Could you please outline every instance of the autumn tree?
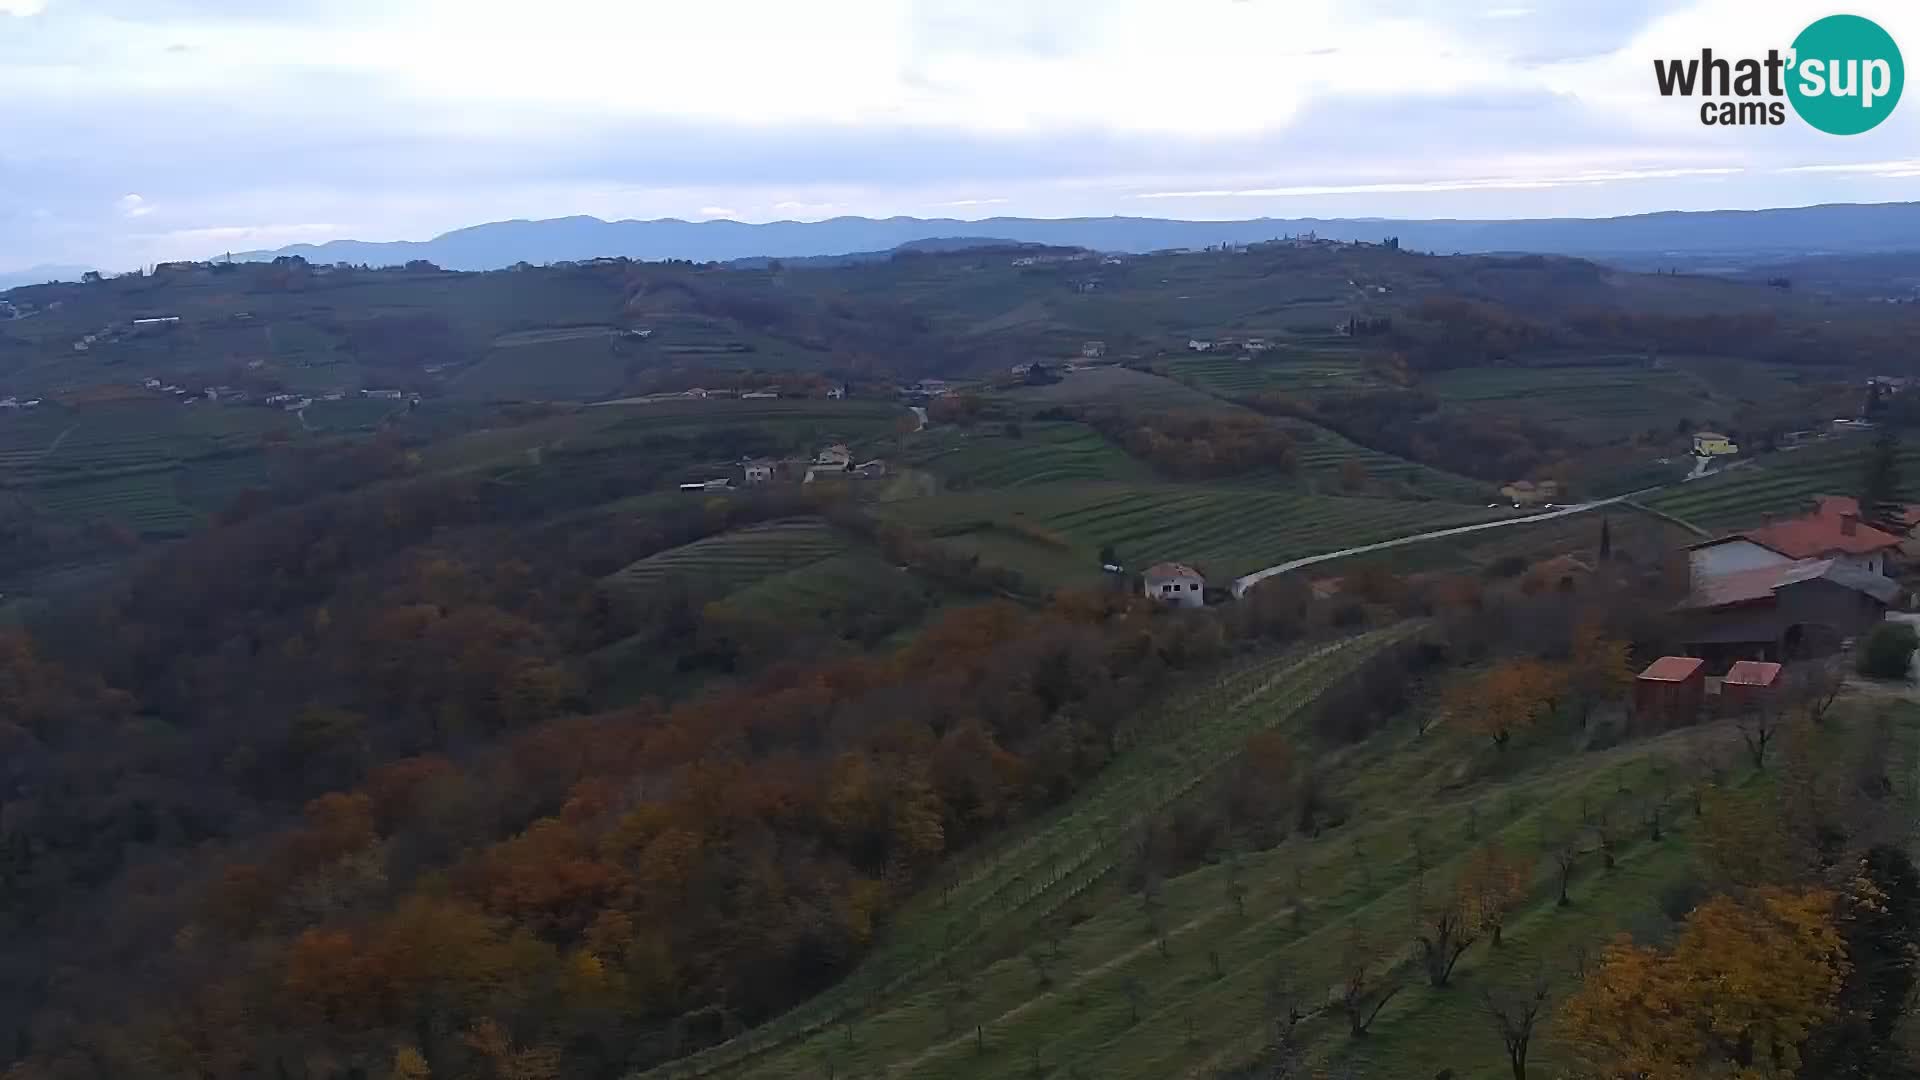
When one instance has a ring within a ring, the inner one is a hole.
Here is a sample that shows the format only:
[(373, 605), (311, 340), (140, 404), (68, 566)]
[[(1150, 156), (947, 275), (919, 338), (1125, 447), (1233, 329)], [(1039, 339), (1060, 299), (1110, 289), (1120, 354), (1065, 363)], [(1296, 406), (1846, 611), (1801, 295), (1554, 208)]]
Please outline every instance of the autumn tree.
[(1461, 888), (1471, 894), (1473, 910), (1477, 913), (1481, 928), (1491, 933), (1490, 944), (1497, 948), (1502, 942), (1502, 933), (1506, 920), (1524, 901), (1531, 881), (1533, 868), (1527, 861), (1509, 853), (1495, 841), (1474, 850), (1461, 877)]
[(1498, 662), (1478, 675), (1457, 683), (1448, 690), (1444, 706), (1450, 720), (1491, 739), (1497, 750), (1504, 751), (1514, 734), (1530, 728), (1539, 716), (1550, 709), (1561, 692), (1561, 677), (1549, 666), (1537, 660), (1516, 658)]
[(1577, 710), (1581, 728), (1585, 728), (1595, 706), (1616, 699), (1633, 686), (1635, 674), (1631, 665), (1628, 642), (1605, 635), (1597, 625), (1587, 623), (1576, 629), (1571, 657), (1566, 665), (1566, 686)]
[(1798, 1074), (1806, 1041), (1837, 1015), (1837, 999), (1848, 970), (1845, 946), (1834, 920), (1835, 896), (1823, 890), (1793, 891), (1762, 889), (1746, 904), (1721, 895), (1699, 906), (1689, 916), (1671, 950), (1640, 946), (1624, 935), (1605, 949), (1599, 966), (1568, 1001), (1561, 1018), (1569, 1041), (1590, 1068), (1601, 1075), (1661, 1078), (1726, 1073), (1756, 1080), (1785, 1080)]

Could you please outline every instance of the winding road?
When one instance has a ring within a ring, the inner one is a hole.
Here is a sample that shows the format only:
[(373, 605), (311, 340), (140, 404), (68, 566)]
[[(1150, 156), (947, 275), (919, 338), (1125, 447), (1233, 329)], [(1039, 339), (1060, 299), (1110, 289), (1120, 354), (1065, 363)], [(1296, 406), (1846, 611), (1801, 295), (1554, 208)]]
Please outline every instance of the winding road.
[(1295, 559), (1263, 569), (1236, 579), (1231, 587), (1234, 598), (1242, 597), (1247, 590), (1265, 579), (1314, 564), (1437, 539), (1526, 523), (1533, 523), (1570, 516), (1626, 501), (1661, 489), (1657, 487), (1538, 513), (1434, 530), (1380, 542)]

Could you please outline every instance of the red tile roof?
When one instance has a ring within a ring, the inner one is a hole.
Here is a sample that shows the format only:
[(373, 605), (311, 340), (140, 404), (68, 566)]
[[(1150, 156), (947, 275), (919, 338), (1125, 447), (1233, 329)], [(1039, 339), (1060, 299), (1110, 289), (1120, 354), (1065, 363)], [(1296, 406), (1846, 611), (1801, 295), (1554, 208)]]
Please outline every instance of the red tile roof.
[(1900, 546), (1901, 537), (1856, 520), (1851, 534), (1845, 532), (1841, 515), (1818, 514), (1779, 522), (1740, 534), (1749, 540), (1797, 559), (1815, 558), (1837, 553), (1864, 555)]
[(1693, 676), (1702, 666), (1704, 661), (1698, 658), (1674, 656), (1666, 656), (1655, 661), (1638, 676), (1643, 680), (1665, 682), (1681, 682)]
[(1777, 663), (1744, 660), (1733, 663), (1723, 680), (1723, 685), (1740, 685), (1764, 687), (1773, 685), (1781, 670), (1781, 665)]
[(1680, 610), (1714, 608), (1772, 598), (1778, 589), (1819, 578), (1873, 596), (1883, 602), (1890, 602), (1897, 593), (1897, 584), (1884, 576), (1826, 559), (1803, 559), (1790, 563), (1706, 577), (1696, 581), (1692, 593), (1678, 606)]

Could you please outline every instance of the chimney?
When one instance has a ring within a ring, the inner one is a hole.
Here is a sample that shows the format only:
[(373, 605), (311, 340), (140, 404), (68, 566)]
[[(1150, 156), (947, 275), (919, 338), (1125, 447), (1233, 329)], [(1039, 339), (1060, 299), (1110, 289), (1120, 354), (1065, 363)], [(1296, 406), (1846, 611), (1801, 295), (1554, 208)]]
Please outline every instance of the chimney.
[(1859, 518), (1857, 514), (1843, 512), (1840, 516), (1840, 531), (1843, 536), (1856, 536)]

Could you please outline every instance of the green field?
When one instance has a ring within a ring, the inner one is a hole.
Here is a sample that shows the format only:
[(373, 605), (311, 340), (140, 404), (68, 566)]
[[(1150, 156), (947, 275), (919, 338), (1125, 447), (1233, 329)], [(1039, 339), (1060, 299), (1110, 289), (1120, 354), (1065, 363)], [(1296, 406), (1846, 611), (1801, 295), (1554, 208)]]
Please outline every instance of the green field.
[(819, 519), (790, 519), (728, 532), (664, 551), (635, 562), (604, 579), (609, 586), (620, 589), (644, 589), (677, 580), (709, 590), (726, 591), (741, 588), (780, 573), (838, 555), (847, 549), (845, 541)]
[(983, 426), (971, 432), (938, 426), (913, 437), (904, 463), (934, 472), (955, 489), (1015, 487), (1058, 482), (1149, 479), (1152, 473), (1087, 425), (1069, 422), (1025, 422), (1018, 425), (1019, 437), (1010, 436), (1002, 428)]
[[(1713, 476), (1667, 488), (1644, 501), (1649, 507), (1710, 531), (1758, 525), (1765, 514), (1790, 515), (1811, 510), (1816, 496), (1855, 494), (1861, 485), (1868, 447), (1864, 440), (1850, 439), (1767, 455), (1750, 464)], [(1902, 447), (1899, 473), (1905, 498), (1920, 499), (1920, 447), (1909, 444)]]
[[(1286, 560), (1496, 516), (1497, 511), (1442, 503), (1310, 495), (1297, 492), (1171, 485), (1038, 485), (1011, 491), (951, 495), (889, 504), (886, 510), (937, 535), (957, 535), (989, 528), (1018, 533), (1024, 525), (1052, 534), (1080, 553), (1080, 564), (1097, 565), (1093, 554), (1110, 543), (1125, 566), (1139, 568), (1164, 559), (1193, 563), (1217, 583)], [(1053, 567), (1008, 562), (1010, 568), (1044, 579)], [(1047, 550), (1047, 544), (1027, 543), (1032, 550)]]
[(1687, 373), (1669, 368), (1619, 365), (1452, 369), (1425, 377), (1420, 385), (1449, 403), (1477, 410), (1506, 413), (1591, 440), (1604, 441), (1629, 437), (1651, 429), (1669, 430), (1683, 417), (1705, 425), (1718, 410), (1702, 384)]

